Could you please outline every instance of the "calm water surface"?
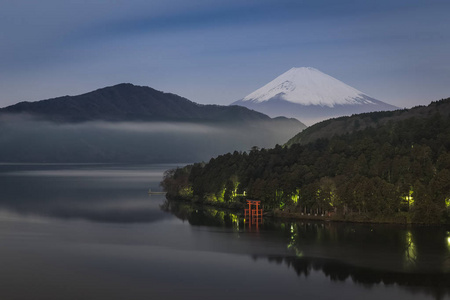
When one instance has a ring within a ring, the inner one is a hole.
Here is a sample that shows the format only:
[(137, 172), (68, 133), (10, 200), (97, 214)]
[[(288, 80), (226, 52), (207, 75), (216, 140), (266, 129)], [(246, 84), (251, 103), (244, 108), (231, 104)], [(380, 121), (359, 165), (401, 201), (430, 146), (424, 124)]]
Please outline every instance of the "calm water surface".
[(300, 222), (287, 222), (264, 220), (258, 227), (245, 225), (241, 215), (212, 208), (196, 207), (181, 203), (168, 203), (163, 195), (147, 195), (148, 188), (156, 190), (165, 170), (175, 165), (130, 166), (126, 165), (12, 165), (2, 164), (0, 170), (0, 299), (271, 299), (428, 299), (450, 299), (450, 228)]

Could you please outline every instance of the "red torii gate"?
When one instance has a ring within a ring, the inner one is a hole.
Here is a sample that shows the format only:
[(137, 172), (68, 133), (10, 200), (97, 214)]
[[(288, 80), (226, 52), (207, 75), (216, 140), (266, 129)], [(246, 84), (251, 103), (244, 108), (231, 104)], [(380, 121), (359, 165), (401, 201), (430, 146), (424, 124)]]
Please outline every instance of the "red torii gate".
[[(261, 201), (257, 200), (247, 200), (248, 208), (244, 209), (244, 213), (246, 220), (248, 215), (248, 217), (250, 225), (252, 224), (250, 223), (254, 223), (258, 224), (260, 220), (262, 223), (263, 209), (259, 208), (261, 203)], [(252, 207), (254, 206), (255, 208)]]

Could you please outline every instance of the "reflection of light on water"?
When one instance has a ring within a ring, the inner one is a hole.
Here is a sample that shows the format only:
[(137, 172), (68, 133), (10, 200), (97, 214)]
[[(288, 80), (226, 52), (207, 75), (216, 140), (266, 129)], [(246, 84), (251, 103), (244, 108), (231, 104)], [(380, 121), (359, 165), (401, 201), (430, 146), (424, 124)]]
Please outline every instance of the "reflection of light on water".
[(417, 257), (417, 254), (416, 247), (413, 241), (412, 236), (412, 234), (409, 230), (406, 234), (406, 240), (405, 259), (405, 265), (408, 267), (412, 267), (415, 265)]
[(450, 231), (447, 231), (447, 246), (450, 252)]
[(287, 247), (288, 249), (294, 252), (297, 257), (301, 257), (303, 256), (303, 252), (299, 250), (296, 244), (296, 243), (298, 236), (298, 232), (297, 234), (298, 229), (296, 225), (295, 228), (293, 224), (291, 224), (290, 229), (290, 239), (289, 243)]

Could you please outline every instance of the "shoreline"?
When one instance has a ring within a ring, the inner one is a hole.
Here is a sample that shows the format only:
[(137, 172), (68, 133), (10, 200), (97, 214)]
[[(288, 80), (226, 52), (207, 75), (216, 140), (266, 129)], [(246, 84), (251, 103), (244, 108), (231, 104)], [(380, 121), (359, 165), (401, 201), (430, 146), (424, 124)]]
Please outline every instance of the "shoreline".
[[(443, 227), (449, 227), (449, 224), (438, 224), (416, 223), (411, 221), (405, 216), (400, 215), (396, 217), (394, 216), (386, 217), (370, 218), (366, 216), (354, 214), (350, 214), (346, 216), (337, 215), (325, 216), (305, 215), (301, 213), (281, 211), (276, 209), (272, 210), (265, 210), (262, 217), (281, 220), (302, 220), (326, 222), (351, 223), (366, 224), (381, 224), (404, 225), (424, 226)], [(241, 203), (229, 203), (197, 202), (187, 199), (171, 199), (166, 196), (166, 201), (171, 201), (177, 203), (184, 203), (201, 207), (207, 207), (231, 211), (243, 216), (245, 205)]]

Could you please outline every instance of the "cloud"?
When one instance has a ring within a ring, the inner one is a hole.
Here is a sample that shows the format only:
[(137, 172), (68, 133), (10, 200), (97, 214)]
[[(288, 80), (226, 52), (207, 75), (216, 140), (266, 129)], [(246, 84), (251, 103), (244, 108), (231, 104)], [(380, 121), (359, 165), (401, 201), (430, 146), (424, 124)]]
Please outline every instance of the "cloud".
[(165, 163), (203, 161), (223, 153), (249, 150), (252, 146), (271, 147), (283, 143), (298, 132), (299, 128), (290, 124), (282, 124), (266, 121), (234, 124), (220, 123), (141, 122), (125, 122), (121, 123), (109, 122), (94, 122), (63, 124), (39, 121), (30, 116), (9, 116), (0, 116), (0, 157), (3, 162), (19, 162), (86, 163), (133, 162), (140, 163)]
[(64, 126), (77, 127), (96, 128), (109, 130), (116, 131), (133, 132), (148, 133), (169, 133), (173, 132), (180, 133), (218, 133), (222, 130), (218, 127), (199, 124), (177, 122), (173, 123), (167, 122), (154, 122), (150, 123), (138, 122), (120, 122), (116, 123), (106, 122), (90, 122), (80, 125), (66, 125)]

